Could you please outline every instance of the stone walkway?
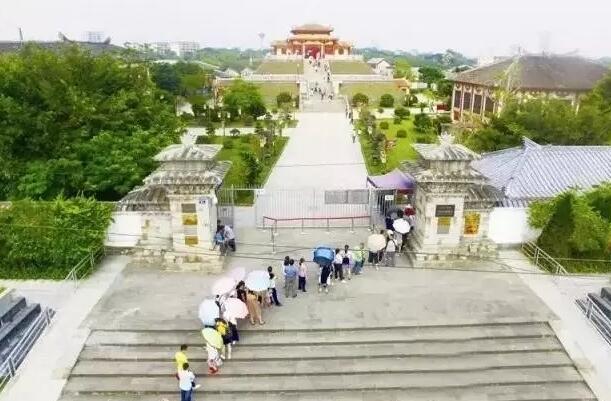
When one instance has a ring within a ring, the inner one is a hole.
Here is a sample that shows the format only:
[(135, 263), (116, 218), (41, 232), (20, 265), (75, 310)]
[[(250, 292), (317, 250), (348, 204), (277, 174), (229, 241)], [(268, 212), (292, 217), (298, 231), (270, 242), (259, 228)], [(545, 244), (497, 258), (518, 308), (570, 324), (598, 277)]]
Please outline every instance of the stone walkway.
[(88, 279), (82, 282), (74, 293), (65, 293), (60, 307), (48, 331), (39, 339), (20, 368), (18, 375), (0, 394), (0, 401), (21, 401), (25, 400), (40, 401), (57, 401), (68, 376), (89, 334), (88, 326), (80, 326), (91, 310), (105, 294), (117, 276), (129, 262), (130, 257), (124, 256), (107, 256), (102, 262), (95, 273)]

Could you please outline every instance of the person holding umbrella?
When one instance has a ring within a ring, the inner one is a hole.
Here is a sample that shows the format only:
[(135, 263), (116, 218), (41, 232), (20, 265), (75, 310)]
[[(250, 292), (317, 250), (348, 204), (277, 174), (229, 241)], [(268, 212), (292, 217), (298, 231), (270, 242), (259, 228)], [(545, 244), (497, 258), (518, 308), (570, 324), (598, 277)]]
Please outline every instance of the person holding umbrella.
[(334, 259), (334, 253), (332, 249), (327, 247), (319, 247), (315, 249), (314, 248), (313, 257), (314, 262), (318, 264), (320, 268), (319, 275), (318, 291), (321, 292), (324, 287), (326, 293), (328, 293), (328, 285), (331, 277), (331, 266)]
[(261, 307), (256, 293), (252, 290), (248, 290), (246, 297), (247, 301), (246, 304), (249, 312), (250, 322), (253, 325), (255, 325), (257, 321), (261, 326), (265, 323), (262, 318)]
[(202, 331), (202, 335), (206, 343), (207, 359), (208, 369), (208, 373), (212, 375), (218, 373), (219, 368), (222, 364), (222, 360), (218, 351), (220, 349), (223, 347), (223, 340), (221, 336), (218, 331), (213, 328), (204, 328)]

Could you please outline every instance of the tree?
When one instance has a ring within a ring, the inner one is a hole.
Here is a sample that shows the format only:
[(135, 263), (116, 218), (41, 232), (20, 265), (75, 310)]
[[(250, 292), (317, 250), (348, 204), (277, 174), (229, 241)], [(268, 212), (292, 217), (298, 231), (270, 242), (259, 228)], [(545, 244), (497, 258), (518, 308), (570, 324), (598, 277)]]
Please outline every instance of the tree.
[(394, 115), (401, 120), (408, 118), (410, 115), (410, 111), (406, 108), (401, 106), (397, 106), (394, 111)]
[(284, 105), (289, 104), (289, 106), (292, 102), (292, 97), (290, 93), (286, 92), (282, 92), (278, 94), (276, 98), (278, 108), (282, 108)]
[(403, 58), (396, 58), (394, 61), (394, 72), (393, 74), (394, 78), (404, 78), (410, 81), (413, 81), (413, 76), (410, 63), (407, 59)]
[(178, 142), (182, 126), (180, 119), (175, 115), (174, 100), (155, 86), (142, 62), (107, 54), (95, 56), (76, 47), (69, 47), (56, 51), (43, 50), (34, 46), (27, 46), (19, 52), (0, 56), (0, 181), (0, 199), (28, 197), (54, 199), (59, 193), (69, 197), (82, 193), (103, 200), (118, 200), (157, 166), (152, 157), (167, 145)]
[(369, 98), (364, 94), (359, 92), (353, 95), (351, 102), (354, 107), (356, 107), (364, 105), (368, 105), (369, 101)]
[(240, 134), (240, 130), (236, 128), (232, 128), (230, 131), (230, 134), (233, 136), (239, 136)]
[(164, 90), (175, 95), (179, 93), (180, 85), (180, 78), (176, 69), (173, 65), (166, 63), (153, 63), (150, 68), (151, 74), (153, 80), (159, 88)]
[(249, 115), (255, 118), (262, 116), (266, 113), (266, 107), (259, 89), (256, 85), (242, 80), (237, 80), (231, 84), (224, 95), (223, 100), (226, 110), (228, 110), (234, 119), (238, 114), (239, 109), (243, 115)]
[(433, 67), (420, 67), (419, 71), (420, 77), (420, 82), (426, 82), (429, 87), (432, 83), (436, 83), (444, 78), (443, 72), (437, 68)]
[(416, 114), (414, 118), (414, 127), (417, 132), (424, 133), (429, 133), (431, 132), (433, 127), (433, 123), (429, 116), (423, 113), (419, 113), (421, 114)]
[(380, 107), (389, 108), (394, 106), (394, 98), (391, 94), (385, 93), (387, 94), (383, 94), (380, 98), (379, 105)]
[(244, 164), (245, 170), (245, 181), (246, 185), (253, 187), (259, 184), (259, 176), (263, 170), (263, 166), (257, 157), (253, 153), (246, 151), (242, 151), (240, 155)]

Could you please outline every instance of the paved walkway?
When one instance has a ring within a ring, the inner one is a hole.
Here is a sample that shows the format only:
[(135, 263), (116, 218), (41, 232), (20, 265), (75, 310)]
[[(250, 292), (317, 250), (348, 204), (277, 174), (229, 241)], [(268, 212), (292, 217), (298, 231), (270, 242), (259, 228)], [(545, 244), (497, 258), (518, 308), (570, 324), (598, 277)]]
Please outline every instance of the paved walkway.
[(87, 280), (83, 282), (73, 294), (65, 294), (65, 301), (59, 310), (48, 332), (43, 335), (31, 351), (19, 371), (17, 378), (5, 389), (0, 394), (0, 401), (21, 401), (25, 400), (40, 401), (56, 401), (59, 397), (66, 380), (89, 334), (89, 329), (81, 326), (82, 322), (106, 292), (129, 261), (131, 257), (123, 256), (108, 256), (103, 261), (96, 272)]
[(523, 272), (520, 277), (545, 303), (559, 318), (549, 322), (556, 334), (582, 374), (600, 401), (611, 401), (611, 348), (591, 325), (575, 303), (575, 299), (585, 297), (588, 292), (599, 292), (601, 287), (609, 285), (609, 277), (555, 277), (547, 275), (533, 274), (538, 270), (518, 251), (506, 251), (501, 253), (501, 258), (505, 259), (506, 263), (517, 272)]

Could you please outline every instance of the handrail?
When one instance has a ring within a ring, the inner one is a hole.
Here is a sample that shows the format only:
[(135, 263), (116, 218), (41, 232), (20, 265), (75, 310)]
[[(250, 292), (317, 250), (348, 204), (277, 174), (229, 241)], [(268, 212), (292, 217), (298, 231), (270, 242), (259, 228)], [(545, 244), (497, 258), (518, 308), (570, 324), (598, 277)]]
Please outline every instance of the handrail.
[(268, 227), (271, 229), (271, 233), (272, 245), (275, 245), (275, 232), (277, 235), (278, 227), (278, 222), (287, 221), (301, 221), (301, 229), (303, 234), (305, 227), (305, 221), (326, 221), (326, 229), (328, 233), (330, 230), (330, 220), (351, 220), (351, 225), (350, 232), (353, 233), (355, 232), (355, 223), (354, 223), (356, 219), (371, 219), (371, 215), (359, 215), (357, 216), (333, 217), (311, 217), (289, 218), (275, 218), (267, 216), (262, 216), (262, 229), (266, 229), (266, 220), (271, 220), (272, 224)]
[(597, 330), (606, 341), (611, 345), (611, 319), (597, 306), (589, 296), (584, 299), (577, 299), (576, 302), (593, 327)]
[(533, 242), (527, 242), (522, 244), (521, 248), (523, 253), (538, 267), (542, 269), (551, 273), (556, 274), (568, 275), (568, 271), (564, 267), (564, 266)]
[[(54, 310), (48, 307), (44, 307), (41, 312), (25, 331), (22, 337), (13, 348), (6, 359), (0, 365), (0, 389), (4, 388), (15, 376), (19, 367), (26, 357), (28, 353), (35, 343), (44, 333), (50, 325), (55, 314)], [(103, 245), (91, 251), (76, 264), (62, 281), (62, 283), (71, 283), (75, 290), (78, 286), (80, 280), (93, 270), (97, 261), (105, 254), (105, 249)]]

